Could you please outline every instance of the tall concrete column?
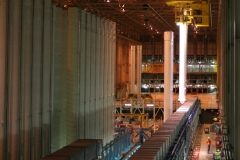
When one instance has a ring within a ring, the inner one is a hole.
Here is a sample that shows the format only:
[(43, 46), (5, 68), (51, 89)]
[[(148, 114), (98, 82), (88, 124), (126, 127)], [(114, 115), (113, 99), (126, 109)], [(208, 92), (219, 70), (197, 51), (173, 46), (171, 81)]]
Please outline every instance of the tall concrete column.
[(136, 56), (135, 51), (136, 46), (135, 48), (135, 46), (131, 46), (131, 51), (129, 59), (130, 63), (129, 61), (130, 67), (130, 92), (128, 93), (135, 93), (135, 54)]
[(164, 122), (167, 120), (172, 113), (173, 111), (173, 63), (174, 41), (174, 33), (171, 31), (168, 31), (164, 32)]
[(186, 100), (186, 90), (187, 84), (186, 79), (187, 69), (186, 64), (187, 66), (187, 41), (188, 25), (186, 24), (180, 24), (179, 27), (179, 96), (178, 100), (183, 104)]

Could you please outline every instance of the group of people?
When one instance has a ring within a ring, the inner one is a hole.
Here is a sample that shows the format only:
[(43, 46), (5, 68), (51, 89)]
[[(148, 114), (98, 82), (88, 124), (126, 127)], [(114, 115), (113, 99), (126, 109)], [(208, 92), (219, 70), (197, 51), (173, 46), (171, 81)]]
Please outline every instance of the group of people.
[[(223, 150), (222, 152), (218, 147), (216, 151), (213, 155), (213, 160), (220, 160), (223, 158), (221, 157), (225, 157), (224, 156)], [(208, 137), (207, 141), (206, 139), (207, 150), (208, 154), (210, 153), (211, 141), (210, 137)]]

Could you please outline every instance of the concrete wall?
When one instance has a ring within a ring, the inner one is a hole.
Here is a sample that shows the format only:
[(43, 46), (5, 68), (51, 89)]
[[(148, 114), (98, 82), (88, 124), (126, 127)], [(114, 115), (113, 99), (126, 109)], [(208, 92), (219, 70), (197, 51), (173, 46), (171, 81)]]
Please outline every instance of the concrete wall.
[(78, 139), (103, 139), (104, 144), (113, 139), (114, 129), (114, 117), (113, 117), (115, 93), (115, 80), (116, 38), (115, 33), (116, 27), (115, 23), (74, 7), (63, 10), (64, 9), (53, 6), (51, 0), (35, 0), (37, 1), (27, 0), (18, 1), (10, 0), (3, 0), (0, 4), (0, 66), (0, 88), (1, 92), (0, 99), (0, 159), (13, 160), (36, 160)]

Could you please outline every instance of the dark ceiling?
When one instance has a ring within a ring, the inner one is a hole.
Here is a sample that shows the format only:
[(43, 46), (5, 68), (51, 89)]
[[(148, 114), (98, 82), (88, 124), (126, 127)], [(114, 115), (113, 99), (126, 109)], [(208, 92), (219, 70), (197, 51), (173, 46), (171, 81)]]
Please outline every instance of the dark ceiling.
[[(61, 7), (78, 6), (81, 8), (98, 15), (99, 16), (104, 17), (112, 21), (116, 22), (117, 26), (117, 33), (120, 34), (125, 33), (125, 35), (130, 34), (148, 35), (163, 34), (163, 32), (171, 30), (176, 34), (178, 34), (179, 30), (175, 22), (175, 17), (174, 7), (169, 6), (166, 4), (166, 0), (108, 0), (111, 2), (107, 2), (107, 0), (54, 0), (55, 4)], [(201, 27), (197, 34), (190, 24), (188, 34), (191, 35), (199, 34), (203, 35), (207, 35), (215, 37), (217, 33), (217, 29), (219, 12), (219, 0), (209, 0), (209, 7), (209, 27)]]

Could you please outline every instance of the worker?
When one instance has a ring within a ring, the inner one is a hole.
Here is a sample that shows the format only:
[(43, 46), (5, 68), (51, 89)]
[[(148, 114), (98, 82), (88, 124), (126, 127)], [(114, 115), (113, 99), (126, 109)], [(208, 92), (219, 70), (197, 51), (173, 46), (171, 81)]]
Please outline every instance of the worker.
[(213, 155), (213, 160), (221, 160), (221, 156), (222, 158), (221, 153), (220, 149), (217, 149), (215, 153)]
[(218, 125), (215, 125), (215, 127), (216, 135), (219, 136), (219, 131), (220, 129)]
[(208, 139), (207, 138), (206, 142), (207, 147), (208, 155), (210, 151), (211, 141), (209, 136)]

